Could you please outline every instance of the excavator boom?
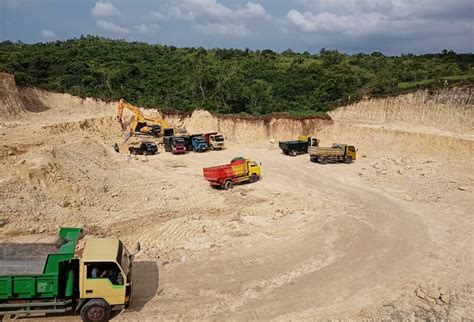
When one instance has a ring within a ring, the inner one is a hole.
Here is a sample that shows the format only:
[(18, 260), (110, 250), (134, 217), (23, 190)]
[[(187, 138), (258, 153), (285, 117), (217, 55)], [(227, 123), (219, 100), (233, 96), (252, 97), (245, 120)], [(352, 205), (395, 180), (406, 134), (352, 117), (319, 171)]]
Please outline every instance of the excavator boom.
[(155, 136), (158, 136), (160, 132), (169, 131), (170, 127), (168, 123), (164, 119), (157, 117), (144, 116), (139, 108), (127, 102), (123, 99), (120, 99), (118, 106), (116, 119), (124, 130), (123, 113), (126, 108), (135, 115), (130, 126), (129, 130), (131, 135), (138, 133), (143, 134), (147, 134)]

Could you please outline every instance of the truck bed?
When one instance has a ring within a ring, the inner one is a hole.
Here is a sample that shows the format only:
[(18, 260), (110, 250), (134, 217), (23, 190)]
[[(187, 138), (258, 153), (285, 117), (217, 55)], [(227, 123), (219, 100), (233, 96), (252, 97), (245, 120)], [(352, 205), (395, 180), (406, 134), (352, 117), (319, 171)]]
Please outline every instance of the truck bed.
[(231, 178), (241, 176), (247, 174), (246, 162), (243, 160), (237, 160), (225, 165), (212, 167), (204, 168), (203, 169), (204, 178), (209, 181), (213, 182), (214, 181), (219, 181), (226, 178)]
[(4, 243), (0, 243), (0, 275), (31, 275), (42, 274), (46, 260), (48, 254), (57, 252), (61, 244), (61, 240), (57, 237), (49, 238), (30, 236), (24, 236), (19, 239)]
[(312, 155), (317, 155), (336, 156), (342, 156), (345, 154), (345, 150), (343, 149), (332, 147), (310, 147), (309, 150), (309, 154)]
[(282, 149), (285, 153), (285, 151), (288, 152), (292, 150), (300, 152), (305, 151), (307, 151), (306, 150), (308, 146), (308, 142), (304, 142), (296, 140), (297, 141), (280, 141), (279, 144), (280, 149)]

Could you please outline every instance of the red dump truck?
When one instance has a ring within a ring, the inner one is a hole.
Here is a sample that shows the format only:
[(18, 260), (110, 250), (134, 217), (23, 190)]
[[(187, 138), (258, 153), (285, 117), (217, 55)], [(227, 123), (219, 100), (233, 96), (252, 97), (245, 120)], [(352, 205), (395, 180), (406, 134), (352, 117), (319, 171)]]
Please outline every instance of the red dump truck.
[(227, 190), (232, 189), (235, 183), (250, 182), (252, 183), (258, 181), (261, 177), (261, 171), (260, 167), (256, 162), (240, 157), (232, 159), (231, 163), (225, 165), (205, 168), (203, 170), (204, 178), (209, 181), (211, 186), (215, 188), (223, 188)]

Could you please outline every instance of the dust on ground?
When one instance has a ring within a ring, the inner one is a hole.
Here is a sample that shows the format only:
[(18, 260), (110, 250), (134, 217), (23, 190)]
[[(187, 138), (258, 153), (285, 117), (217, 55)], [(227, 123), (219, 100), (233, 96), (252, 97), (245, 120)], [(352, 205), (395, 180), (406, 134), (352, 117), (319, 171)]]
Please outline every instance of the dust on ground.
[[(9, 117), (0, 122), (0, 242), (26, 234), (54, 235), (60, 226), (84, 226), (89, 236), (117, 236), (131, 248), (137, 240), (143, 245), (134, 270), (133, 306), (114, 319), (119, 320), (248, 320), (252, 319), (303, 320), (318, 318), (460, 319), (474, 317), (473, 212), (472, 130), (440, 127), (441, 134), (415, 128), (415, 124), (384, 118), (384, 123), (374, 126), (373, 116), (368, 122), (349, 118), (355, 112), (348, 107), (346, 117), (339, 112), (334, 115), (335, 124), (318, 123), (316, 128), (323, 145), (341, 141), (358, 145), (358, 160), (351, 164), (313, 164), (306, 155), (291, 158), (280, 153), (277, 140), (295, 137), (300, 126), (292, 120), (276, 120), (271, 130), (258, 128), (260, 121), (233, 124), (227, 119), (220, 121), (202, 111), (180, 122), (195, 133), (215, 123), (229, 140), (227, 150), (176, 157), (161, 150), (157, 156), (124, 157), (114, 151), (113, 144), (122, 138), (114, 119), (115, 105), (32, 89), (21, 89), (22, 96), (42, 104), (39, 110), (23, 109), (17, 113), (9, 107)], [(202, 167), (227, 163), (236, 156), (244, 156), (262, 163), (263, 179), (257, 183), (239, 186), (230, 191), (212, 190), (202, 178)], [(423, 118), (429, 110), (424, 98), (416, 105), (424, 109)], [(463, 115), (472, 115), (472, 104), (462, 110)], [(9, 101), (21, 94), (11, 91)], [(371, 107), (364, 103), (367, 114)]]

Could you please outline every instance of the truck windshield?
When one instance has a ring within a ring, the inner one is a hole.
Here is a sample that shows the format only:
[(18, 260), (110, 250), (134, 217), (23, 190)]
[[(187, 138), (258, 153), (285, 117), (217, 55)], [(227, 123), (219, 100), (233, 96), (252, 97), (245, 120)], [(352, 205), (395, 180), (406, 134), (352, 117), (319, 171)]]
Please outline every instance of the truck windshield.
[(224, 140), (223, 136), (221, 135), (216, 135), (218, 136), (214, 136), (213, 139), (214, 141), (219, 142), (223, 142)]
[(175, 140), (173, 141), (175, 145), (183, 145), (184, 144), (184, 140), (182, 139), (178, 139), (180, 140)]

